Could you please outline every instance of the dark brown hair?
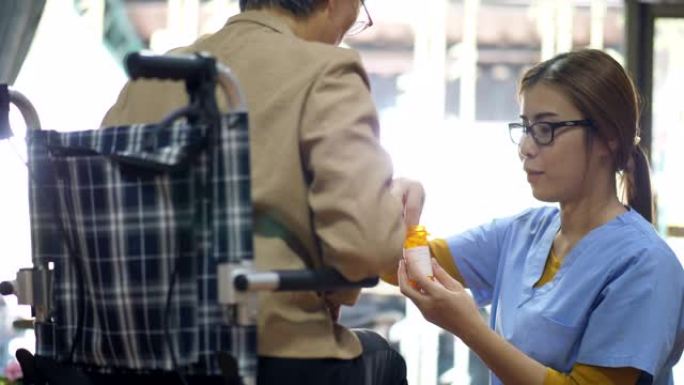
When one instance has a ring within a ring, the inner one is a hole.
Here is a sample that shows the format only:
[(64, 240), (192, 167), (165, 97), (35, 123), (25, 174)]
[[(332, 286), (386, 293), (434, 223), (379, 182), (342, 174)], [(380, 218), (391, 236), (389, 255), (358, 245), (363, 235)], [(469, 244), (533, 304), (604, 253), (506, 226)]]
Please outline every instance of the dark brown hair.
[(520, 93), (539, 83), (551, 85), (562, 91), (586, 118), (592, 121), (600, 138), (617, 142), (617, 147), (612, 151), (616, 173), (621, 173), (624, 196), (623, 200), (650, 222), (653, 222), (653, 205), (648, 158), (639, 144), (640, 101), (638, 93), (632, 81), (620, 64), (609, 55), (602, 51), (593, 49), (584, 49), (558, 55), (533, 67), (524, 74), (519, 86)]

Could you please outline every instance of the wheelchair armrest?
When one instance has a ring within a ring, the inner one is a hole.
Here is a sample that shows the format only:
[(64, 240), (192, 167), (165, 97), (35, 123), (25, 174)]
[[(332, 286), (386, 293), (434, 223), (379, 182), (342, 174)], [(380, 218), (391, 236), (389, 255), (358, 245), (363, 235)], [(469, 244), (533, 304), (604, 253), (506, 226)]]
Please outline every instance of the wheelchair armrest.
[(219, 303), (226, 305), (237, 305), (238, 309), (236, 321), (240, 325), (252, 325), (256, 323), (257, 310), (256, 297), (256, 292), (261, 291), (331, 291), (375, 286), (378, 282), (378, 277), (369, 278), (354, 282), (349, 281), (336, 270), (331, 268), (312, 270), (295, 270), (258, 272), (253, 270), (251, 261), (234, 264), (230, 263), (218, 264), (218, 291)]
[(353, 282), (348, 280), (336, 270), (331, 268), (314, 270), (285, 270), (265, 272), (242, 273), (235, 276), (234, 285), (236, 290), (243, 292), (248, 291), (329, 291), (354, 288), (366, 288), (376, 286), (379, 280), (376, 276)]

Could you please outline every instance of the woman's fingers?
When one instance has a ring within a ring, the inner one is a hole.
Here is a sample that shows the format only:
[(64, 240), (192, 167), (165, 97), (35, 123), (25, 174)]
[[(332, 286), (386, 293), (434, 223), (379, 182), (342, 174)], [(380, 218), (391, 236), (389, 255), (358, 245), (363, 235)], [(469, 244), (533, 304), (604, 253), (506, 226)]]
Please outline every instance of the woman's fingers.
[(397, 272), (400, 290), (402, 294), (403, 294), (415, 302), (419, 301), (419, 298), (422, 294), (410, 284), (405, 262), (402, 259), (399, 263), (398, 272)]
[(449, 291), (460, 291), (464, 290), (463, 286), (455, 279), (448, 274), (433, 257), (430, 262), (432, 266), (432, 272), (434, 279), (425, 275), (415, 264), (404, 262), (405, 269), (407, 276), (411, 278), (420, 288), (424, 294), (436, 294), (445, 288)]
[(459, 282), (448, 274), (434, 258), (433, 258), (431, 262), (432, 263), (433, 273), (438, 282), (442, 284), (446, 288), (452, 291), (459, 291), (464, 289), (460, 282)]
[[(417, 268), (402, 260), (399, 265), (398, 274), (401, 292), (416, 305), (426, 320), (451, 332), (460, 337), (463, 332), (463, 327), (478, 322), (482, 321), (476, 306), (472, 299), (464, 290), (463, 286), (453, 278), (432, 259), (434, 280), (419, 272)], [(415, 282), (417, 288), (410, 283)]]
[(426, 272), (420, 269), (417, 263), (412, 263), (408, 261), (404, 261), (405, 268), (407, 272), (407, 276), (420, 288), (420, 293), (424, 295), (433, 296), (437, 296), (440, 292), (444, 291), (445, 286), (433, 278), (434, 274), (434, 267), (433, 269), (432, 276), (426, 274)]

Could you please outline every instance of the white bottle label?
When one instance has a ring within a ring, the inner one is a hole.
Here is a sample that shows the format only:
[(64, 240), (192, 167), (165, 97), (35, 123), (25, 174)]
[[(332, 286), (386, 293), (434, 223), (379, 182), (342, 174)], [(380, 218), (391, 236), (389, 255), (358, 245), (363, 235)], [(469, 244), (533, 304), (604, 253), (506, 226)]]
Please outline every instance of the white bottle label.
[(416, 267), (424, 276), (431, 277), (433, 276), (433, 272), (432, 268), (430, 252), (428, 246), (418, 246), (403, 250), (403, 256), (406, 262), (411, 265)]

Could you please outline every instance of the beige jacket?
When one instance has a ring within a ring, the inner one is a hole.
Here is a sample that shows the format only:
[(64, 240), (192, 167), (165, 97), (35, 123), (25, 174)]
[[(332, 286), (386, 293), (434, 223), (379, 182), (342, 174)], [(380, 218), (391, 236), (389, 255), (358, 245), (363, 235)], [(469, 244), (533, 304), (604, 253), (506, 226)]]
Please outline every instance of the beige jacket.
[[(306, 267), (333, 266), (348, 278), (354, 280), (376, 275), (383, 270), (394, 269), (400, 256), (404, 231), (401, 219), (401, 202), (389, 193), (392, 171), (391, 161), (379, 144), (377, 114), (370, 96), (367, 76), (357, 54), (351, 50), (299, 40), (279, 17), (263, 11), (248, 11), (230, 19), (223, 29), (178, 52), (208, 52), (234, 71), (246, 95), (250, 121), (252, 180), (255, 227), (255, 258), (258, 269), (301, 269)], [(358, 292), (326, 297), (314, 292), (264, 294), (260, 299), (259, 322), (259, 354), (265, 356), (299, 358), (351, 358), (359, 355), (362, 349), (356, 336), (335, 322), (325, 302), (352, 304)], [(181, 85), (157, 81), (139, 81), (127, 85), (103, 121), (103, 125), (158, 121), (170, 111), (186, 103), (187, 98)]]

